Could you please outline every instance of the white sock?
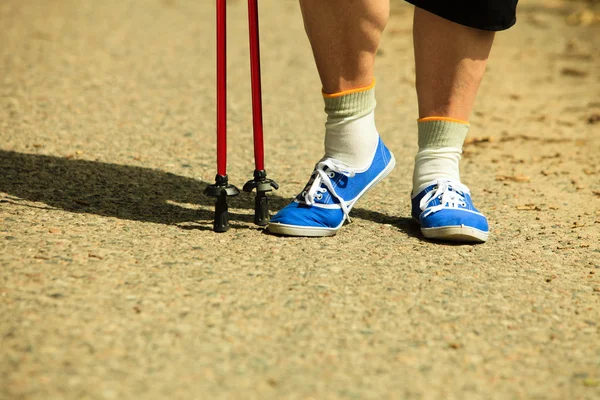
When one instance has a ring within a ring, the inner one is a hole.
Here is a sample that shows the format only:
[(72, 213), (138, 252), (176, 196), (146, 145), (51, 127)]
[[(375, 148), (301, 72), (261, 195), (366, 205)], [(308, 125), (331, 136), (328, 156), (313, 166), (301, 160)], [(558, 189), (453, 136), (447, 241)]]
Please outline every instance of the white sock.
[(427, 184), (436, 179), (448, 179), (460, 182), (459, 163), (462, 152), (462, 147), (469, 128), (468, 122), (441, 117), (429, 117), (418, 120), (419, 149), (415, 159), (415, 166), (413, 176), (413, 196), (421, 191)]
[(325, 139), (325, 156), (339, 160), (352, 168), (360, 171), (368, 168), (372, 162), (378, 143), (379, 138), (374, 119), (374, 111), (376, 104), (374, 93), (374, 83), (368, 87), (351, 90), (335, 94), (323, 94), (327, 116)]

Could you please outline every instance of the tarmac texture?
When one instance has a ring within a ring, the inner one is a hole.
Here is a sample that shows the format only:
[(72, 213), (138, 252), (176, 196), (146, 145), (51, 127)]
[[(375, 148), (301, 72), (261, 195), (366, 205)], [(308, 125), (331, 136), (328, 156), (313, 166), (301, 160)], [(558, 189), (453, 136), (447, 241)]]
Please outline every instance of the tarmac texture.
[[(532, 0), (521, 3), (515, 28), (498, 34), (474, 113), (461, 167), (462, 177), (491, 224), (491, 239), (484, 245), (447, 245), (424, 240), (409, 214), (412, 164), (416, 148), (416, 103), (411, 31), (412, 7), (395, 0), (377, 59), (377, 128), (397, 159), (397, 169), (358, 204), (349, 223), (335, 237), (318, 239), (274, 237), (253, 224), (253, 194), (243, 194), (231, 201), (231, 229), (222, 235), (212, 232), (213, 201), (202, 194), (215, 176), (215, 3), (184, 0), (5, 0), (0, 3), (0, 399), (600, 399), (600, 26), (597, 2)], [(324, 116), (320, 85), (296, 1), (260, 1), (266, 169), (282, 187), (270, 196), (273, 212), (283, 207), (304, 185), (322, 152)], [(229, 177), (240, 188), (253, 172), (251, 107), (246, 2), (228, 1)]]

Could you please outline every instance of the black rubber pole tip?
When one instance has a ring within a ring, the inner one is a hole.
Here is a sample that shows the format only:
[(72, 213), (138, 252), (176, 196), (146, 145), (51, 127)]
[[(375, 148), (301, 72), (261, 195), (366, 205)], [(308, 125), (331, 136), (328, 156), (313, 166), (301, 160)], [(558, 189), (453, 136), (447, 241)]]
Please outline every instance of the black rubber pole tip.
[(207, 186), (204, 191), (205, 195), (216, 198), (213, 228), (214, 232), (226, 232), (229, 228), (229, 221), (227, 197), (236, 196), (239, 194), (239, 189), (232, 185), (228, 184), (228, 179), (227, 175), (219, 175), (217, 174), (215, 178), (215, 184)]
[(265, 192), (257, 192), (255, 199), (255, 210), (254, 223), (260, 226), (264, 226), (268, 225), (270, 218), (269, 212), (268, 197)]
[(215, 209), (214, 222), (213, 228), (214, 232), (227, 232), (229, 228), (229, 224), (228, 222), (229, 218), (228, 213), (227, 194), (224, 189), (217, 198), (215, 205)]
[(267, 174), (265, 170), (254, 170), (254, 179), (247, 182), (243, 187), (243, 191), (250, 192), (256, 189), (254, 223), (260, 226), (264, 226), (268, 225), (270, 219), (269, 210), (268, 197), (266, 193), (279, 188), (279, 185), (271, 179), (267, 179)]

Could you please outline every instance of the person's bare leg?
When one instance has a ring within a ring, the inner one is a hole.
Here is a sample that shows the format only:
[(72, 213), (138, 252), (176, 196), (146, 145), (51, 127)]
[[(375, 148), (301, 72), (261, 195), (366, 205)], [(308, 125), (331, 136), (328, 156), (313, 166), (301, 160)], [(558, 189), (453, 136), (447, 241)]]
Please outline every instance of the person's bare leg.
[(304, 21), (305, 29), (312, 47), (315, 60), (325, 93), (337, 93), (351, 89), (369, 86), (373, 80), (373, 72), (375, 56), (382, 32), (387, 22), (389, 15), (389, 0), (299, 0)]
[(461, 183), (459, 169), (462, 147), (469, 128), (468, 120), (483, 76), (494, 37), (494, 32), (479, 30), (457, 24), (419, 8), (415, 8), (413, 34), (416, 70), (416, 85), (419, 111), (418, 130), (419, 151), (416, 156), (413, 177), (413, 217), (420, 221), (423, 234), (429, 238), (467, 242), (482, 242), (487, 240), (489, 228), (486, 218), (473, 207), (468, 188)]
[(413, 31), (416, 73), (416, 83), (420, 118), (432, 116), (448, 117), (461, 120), (468, 121), (480, 83), (484, 74), (488, 58), (494, 38), (494, 32), (480, 30), (460, 25), (452, 22), (419, 8), (415, 8)]

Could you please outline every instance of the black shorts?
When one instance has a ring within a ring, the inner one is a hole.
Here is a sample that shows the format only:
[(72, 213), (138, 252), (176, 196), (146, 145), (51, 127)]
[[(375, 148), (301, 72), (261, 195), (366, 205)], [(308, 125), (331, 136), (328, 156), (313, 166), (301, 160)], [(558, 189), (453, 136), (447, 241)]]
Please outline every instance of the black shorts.
[(406, 0), (407, 2), (441, 17), (456, 23), (481, 30), (496, 31), (507, 29), (516, 23), (516, 9), (518, 0)]

